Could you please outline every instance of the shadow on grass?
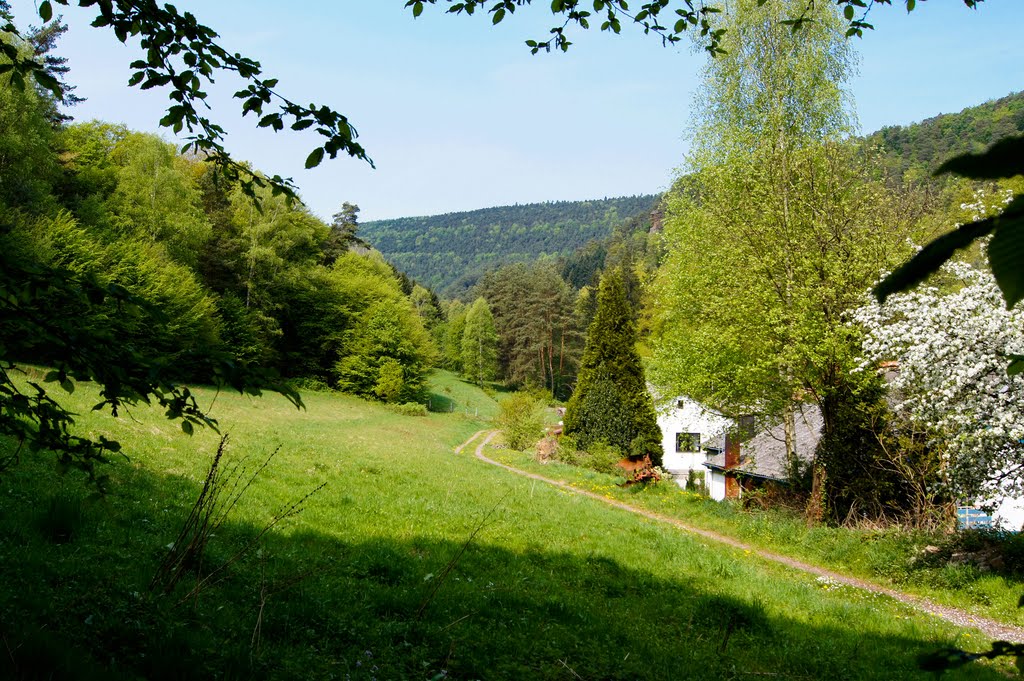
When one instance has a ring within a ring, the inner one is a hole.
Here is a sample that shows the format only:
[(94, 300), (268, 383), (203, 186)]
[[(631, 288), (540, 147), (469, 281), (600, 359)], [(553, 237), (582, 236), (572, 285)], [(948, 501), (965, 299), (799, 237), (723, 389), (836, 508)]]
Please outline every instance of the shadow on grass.
[[(936, 646), (925, 633), (893, 636), (815, 621), (829, 605), (826, 597), (809, 613), (788, 613), (772, 603), (772, 594), (744, 594), (724, 576), (682, 575), (672, 580), (626, 566), (608, 555), (583, 556), (540, 546), (518, 552), (481, 541), (470, 545), (447, 575), (446, 569), (463, 544), (423, 537), (353, 541), (311, 532), (275, 532), (228, 571), (227, 579), (203, 591), (197, 600), (177, 602), (188, 583), (167, 598), (150, 595), (146, 586), (196, 493), (195, 483), (178, 478), (160, 478), (136, 469), (129, 492), (91, 505), (73, 541), (55, 544), (36, 529), (31, 496), (46, 489), (3, 490), (0, 500), (0, 678), (126, 678), (551, 679), (926, 678), (916, 667), (915, 656)], [(234, 523), (210, 541), (208, 567), (225, 561), (258, 533), (260, 527)], [(960, 673), (973, 678), (1002, 678), (992, 669), (972, 668)]]

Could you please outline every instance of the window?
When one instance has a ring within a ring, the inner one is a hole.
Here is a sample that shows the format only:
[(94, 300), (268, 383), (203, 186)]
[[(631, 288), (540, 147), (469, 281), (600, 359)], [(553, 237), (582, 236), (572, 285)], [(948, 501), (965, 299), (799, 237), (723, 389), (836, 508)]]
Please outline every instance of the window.
[(677, 433), (676, 438), (676, 452), (701, 452), (701, 440), (700, 433)]

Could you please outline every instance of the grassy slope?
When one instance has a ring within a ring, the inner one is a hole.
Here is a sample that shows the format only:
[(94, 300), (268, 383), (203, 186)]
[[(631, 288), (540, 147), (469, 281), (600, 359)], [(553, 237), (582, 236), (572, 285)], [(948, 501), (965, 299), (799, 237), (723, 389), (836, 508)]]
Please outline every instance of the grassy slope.
[[(84, 496), (74, 476), (58, 477), (45, 457), (30, 456), (0, 480), (0, 633), (13, 655), (0, 657), (0, 676), (43, 670), (65, 677), (183, 678), (200, 676), (298, 678), (433, 679), (445, 669), (450, 678), (728, 678), (756, 675), (845, 679), (915, 677), (914, 655), (944, 643), (972, 644), (967, 635), (890, 601), (845, 589), (829, 589), (806, 577), (529, 480), (520, 479), (451, 449), (485, 424), (456, 414), (404, 417), (367, 402), (326, 394), (306, 394), (307, 410), (299, 413), (276, 397), (253, 400), (221, 394), (214, 411), (232, 438), (231, 457), (261, 457), (280, 444), (282, 450), (208, 547), (207, 566), (224, 560), (267, 522), (274, 512), (326, 479), (328, 486), (306, 503), (305, 513), (274, 531), (254, 554), (230, 567), (227, 578), (186, 603), (148, 593), (148, 582), (196, 494), (218, 437), (208, 431), (187, 439), (175, 425), (142, 408), (123, 420), (85, 413), (82, 428), (119, 437), (131, 458), (108, 465), (115, 492), (105, 499), (83, 501), (84, 519), (71, 543), (55, 544), (40, 529), (49, 499)], [(70, 400), (84, 412), (97, 399), (90, 386), (81, 386)], [(480, 531), (445, 580), (443, 571), (478, 527)], [(991, 669), (973, 667), (957, 676), (997, 678)], [(266, 595), (258, 646), (253, 639), (262, 594)]]
[(744, 512), (739, 506), (718, 503), (680, 489), (673, 484), (647, 488), (619, 488), (617, 478), (559, 463), (538, 464), (530, 454), (505, 450), (494, 452), (497, 459), (525, 470), (529, 470), (593, 491), (600, 491), (623, 501), (735, 537), (745, 542), (828, 568), (865, 578), (1012, 624), (1024, 625), (1024, 611), (1018, 605), (1024, 585), (1019, 579), (980, 571), (972, 565), (922, 560), (924, 547), (929, 544), (942, 545), (951, 540), (947, 536), (824, 527), (808, 527), (803, 518), (780, 511), (762, 512)]

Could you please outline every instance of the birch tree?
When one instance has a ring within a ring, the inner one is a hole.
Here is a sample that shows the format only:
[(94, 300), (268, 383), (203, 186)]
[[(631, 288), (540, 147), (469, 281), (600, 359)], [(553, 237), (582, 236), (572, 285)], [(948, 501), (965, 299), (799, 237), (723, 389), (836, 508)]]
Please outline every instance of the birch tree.
[(780, 20), (801, 2), (760, 3), (755, 0), (727, 2), (723, 43), (728, 52), (709, 62), (696, 106), (698, 123), (684, 175), (669, 194), (665, 234), (667, 255), (654, 287), (657, 315), (653, 374), (665, 395), (687, 395), (729, 414), (754, 413), (784, 423), (787, 452), (794, 453), (794, 406), (805, 399), (821, 405), (827, 429), (833, 426), (836, 389), (846, 380), (857, 346), (844, 317), (883, 268), (894, 265), (908, 250), (901, 244), (913, 227), (916, 207), (905, 195), (894, 196), (874, 174), (869, 156), (848, 141), (855, 123), (845, 83), (855, 63), (834, 7), (824, 4), (815, 8), (815, 19), (797, 39)]
[(473, 303), (466, 315), (462, 340), (462, 367), (465, 375), (480, 385), (496, 377), (498, 368), (497, 361), (498, 339), (493, 316), (486, 300), (481, 297)]

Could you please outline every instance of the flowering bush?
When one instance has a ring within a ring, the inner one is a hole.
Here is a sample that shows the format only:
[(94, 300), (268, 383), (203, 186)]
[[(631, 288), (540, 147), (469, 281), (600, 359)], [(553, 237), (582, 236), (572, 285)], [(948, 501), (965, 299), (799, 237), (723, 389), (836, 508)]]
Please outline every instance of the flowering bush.
[[(891, 295), (882, 306), (873, 301), (856, 310), (852, 318), (865, 329), (862, 370), (883, 361), (898, 361), (898, 371), (890, 385), (893, 411), (929, 433), (930, 445), (942, 454), (944, 482), (955, 495), (991, 501), (1024, 489), (1024, 411), (1017, 402), (1024, 393), (1024, 375), (1007, 375), (1008, 356), (1024, 354), (1024, 310), (1020, 304), (1008, 310), (992, 274), (962, 262), (949, 262), (941, 267), (944, 286), (922, 286), (911, 292)], [(998, 210), (999, 199), (986, 205), (985, 195), (978, 193), (974, 203), (962, 207), (983, 214)]]

